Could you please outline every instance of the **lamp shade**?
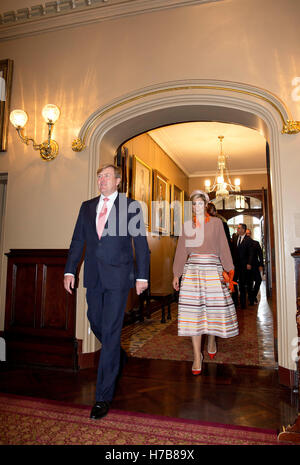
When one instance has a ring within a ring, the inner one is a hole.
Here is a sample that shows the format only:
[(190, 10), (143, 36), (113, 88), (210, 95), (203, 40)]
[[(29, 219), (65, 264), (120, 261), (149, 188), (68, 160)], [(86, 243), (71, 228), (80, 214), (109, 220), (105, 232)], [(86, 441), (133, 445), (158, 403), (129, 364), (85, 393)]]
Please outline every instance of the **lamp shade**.
[(60, 112), (59, 108), (55, 105), (51, 104), (46, 104), (48, 105), (45, 105), (42, 111), (42, 115), (46, 123), (55, 123), (59, 117), (60, 116)]
[(28, 120), (28, 117), (25, 111), (18, 109), (14, 110), (10, 113), (10, 120), (14, 127), (19, 128), (23, 128), (26, 124)]

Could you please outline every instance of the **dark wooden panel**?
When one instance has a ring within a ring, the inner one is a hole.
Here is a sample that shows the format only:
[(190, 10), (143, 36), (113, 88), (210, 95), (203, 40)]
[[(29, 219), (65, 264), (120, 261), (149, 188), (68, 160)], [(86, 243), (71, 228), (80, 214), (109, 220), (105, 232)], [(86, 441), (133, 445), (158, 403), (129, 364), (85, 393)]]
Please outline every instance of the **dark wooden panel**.
[(10, 326), (15, 328), (20, 327), (27, 327), (34, 328), (35, 325), (37, 290), (37, 268), (36, 264), (18, 263), (13, 264), (12, 288), (11, 311)]
[(76, 292), (71, 295), (64, 290), (63, 283), (64, 269), (68, 252), (67, 250), (35, 249), (28, 250), (18, 249), (13, 249), (8, 255), (6, 306), (5, 325), (4, 335), (7, 345), (7, 361), (14, 363), (34, 364), (72, 368), (77, 367), (77, 344), (75, 332), (76, 324)]
[(9, 340), (7, 346), (7, 360), (12, 363), (33, 366), (42, 366), (59, 368), (78, 369), (78, 364), (77, 345), (76, 341), (63, 342), (60, 340), (54, 340), (50, 338), (44, 338), (42, 339), (30, 337), (28, 340), (25, 335), (25, 337)]
[(63, 286), (64, 264), (55, 264), (43, 263), (42, 295), (41, 312), (41, 328), (55, 332), (56, 335), (63, 332), (67, 335), (72, 336), (74, 333), (75, 316), (70, 309), (70, 300)]

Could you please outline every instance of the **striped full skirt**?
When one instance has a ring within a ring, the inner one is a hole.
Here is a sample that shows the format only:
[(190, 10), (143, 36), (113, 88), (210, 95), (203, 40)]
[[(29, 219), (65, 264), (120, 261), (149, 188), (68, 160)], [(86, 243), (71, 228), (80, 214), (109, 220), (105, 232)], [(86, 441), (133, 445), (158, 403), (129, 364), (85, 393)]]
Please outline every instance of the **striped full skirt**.
[(192, 253), (189, 257), (185, 265), (182, 278), (179, 296), (178, 315), (178, 336), (194, 336), (204, 334), (215, 335), (223, 338), (227, 338), (235, 336), (239, 333), (236, 313), (234, 305), (227, 285), (224, 281), (222, 273), (223, 269), (219, 257), (214, 254), (198, 254)]

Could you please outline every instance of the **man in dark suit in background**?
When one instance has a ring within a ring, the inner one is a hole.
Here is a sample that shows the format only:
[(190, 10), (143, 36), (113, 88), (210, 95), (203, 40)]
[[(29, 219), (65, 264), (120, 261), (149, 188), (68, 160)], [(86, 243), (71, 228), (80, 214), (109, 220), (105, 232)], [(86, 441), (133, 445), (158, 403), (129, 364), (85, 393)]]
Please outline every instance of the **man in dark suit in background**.
[(113, 395), (120, 366), (120, 338), (129, 289), (135, 285), (137, 294), (141, 294), (148, 286), (149, 264), (149, 250), (141, 207), (139, 203), (128, 198), (124, 195), (117, 192), (122, 177), (119, 168), (112, 165), (107, 165), (97, 170), (97, 183), (101, 195), (85, 202), (81, 206), (70, 247), (65, 270), (64, 287), (71, 294), (75, 283), (75, 275), (85, 247), (84, 270), (84, 285), (87, 289), (86, 297), (88, 306), (87, 314), (92, 331), (102, 344), (96, 384), (96, 402), (91, 411), (90, 417), (97, 420), (107, 414)]
[(251, 230), (247, 229), (245, 234), (252, 239), (253, 245), (253, 258), (251, 274), (251, 289), (249, 299), (251, 305), (258, 304), (257, 297), (260, 287), (262, 280), (261, 273), (263, 273), (264, 267), (263, 253), (260, 245), (258, 241), (253, 240), (251, 236)]
[[(240, 308), (245, 310), (246, 306), (246, 295), (248, 290), (248, 295), (249, 297), (250, 289), (249, 272), (251, 272), (253, 259), (253, 248), (252, 239), (246, 235), (246, 231), (247, 227), (246, 224), (239, 223), (237, 230), (237, 234), (234, 239), (232, 248), (233, 260), (235, 268), (235, 272), (234, 281), (238, 282), (239, 291), (240, 295)], [(232, 293), (232, 297), (236, 307), (238, 303), (237, 298), (237, 292)]]

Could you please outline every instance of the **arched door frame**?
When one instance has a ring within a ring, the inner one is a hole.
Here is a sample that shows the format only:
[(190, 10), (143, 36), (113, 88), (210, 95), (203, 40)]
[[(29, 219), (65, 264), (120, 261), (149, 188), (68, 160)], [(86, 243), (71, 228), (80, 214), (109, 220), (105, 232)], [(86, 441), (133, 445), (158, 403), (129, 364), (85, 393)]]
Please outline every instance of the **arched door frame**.
[[(274, 216), (275, 248), (275, 256), (277, 271), (277, 277), (285, 275), (284, 244), (284, 232), (283, 225), (280, 219), (282, 215), (282, 185), (280, 165), (280, 147), (279, 138), (285, 136), (280, 135), (286, 121), (291, 119), (285, 106), (277, 97), (265, 90), (245, 84), (221, 81), (195, 80), (161, 84), (141, 89), (114, 101), (98, 109), (88, 118), (82, 127), (78, 137), (73, 144), (73, 150), (80, 151), (84, 148), (89, 151), (89, 196), (93, 197), (97, 192), (95, 173), (100, 163), (112, 162), (117, 149), (121, 143), (139, 134), (158, 127), (175, 123), (191, 121), (214, 121), (240, 124), (257, 130), (264, 135), (270, 146), (270, 175)], [(291, 367), (289, 350), (290, 342), (287, 330), (287, 294), (284, 281), (277, 278), (276, 286), (277, 292), (278, 324), (278, 357), (279, 365), (292, 369), (296, 369)], [(87, 351), (92, 351), (94, 345), (91, 340), (91, 336), (87, 329), (85, 337), (91, 341), (85, 344)]]

